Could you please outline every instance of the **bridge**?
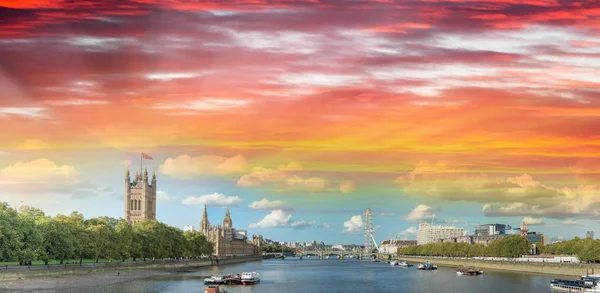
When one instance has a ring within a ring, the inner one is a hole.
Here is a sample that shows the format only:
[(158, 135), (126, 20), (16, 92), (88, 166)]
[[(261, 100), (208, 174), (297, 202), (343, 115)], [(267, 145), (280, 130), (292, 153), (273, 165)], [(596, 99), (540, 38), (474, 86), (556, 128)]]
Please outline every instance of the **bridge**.
[(391, 256), (384, 253), (368, 253), (357, 251), (341, 251), (319, 250), (312, 251), (306, 251), (286, 252), (282, 253), (278, 252), (263, 252), (263, 258), (267, 259), (278, 258), (293, 257), (297, 257), (301, 259), (305, 259), (307, 257), (318, 257), (318, 259), (326, 259), (329, 257), (335, 256), (338, 260), (342, 260), (347, 257), (358, 259), (360, 260), (369, 258), (370, 259), (381, 259), (388, 258)]

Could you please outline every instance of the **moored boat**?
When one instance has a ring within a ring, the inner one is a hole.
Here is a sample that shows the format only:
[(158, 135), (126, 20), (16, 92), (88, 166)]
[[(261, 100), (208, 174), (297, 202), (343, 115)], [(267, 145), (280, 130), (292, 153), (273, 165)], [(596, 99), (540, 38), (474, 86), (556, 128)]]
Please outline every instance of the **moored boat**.
[(249, 285), (256, 284), (260, 282), (260, 274), (256, 272), (246, 272), (241, 274), (241, 281), (242, 285)]
[(577, 280), (557, 279), (553, 279), (550, 283), (550, 287), (555, 290), (565, 291), (570, 292), (600, 292), (600, 276), (596, 275), (591, 276), (583, 276)]
[(209, 278), (204, 279), (204, 284), (207, 285), (217, 285), (222, 284), (224, 283), (223, 278), (223, 276), (212, 276)]
[(404, 267), (410, 267), (414, 265), (408, 263), (405, 261), (401, 262), (397, 265), (399, 266)]
[(226, 291), (218, 285), (207, 285), (209, 286), (205, 287), (204, 293), (226, 293)]
[(482, 275), (483, 273), (483, 271), (471, 268), (461, 268), (459, 267), (456, 272), (458, 276), (459, 275), (464, 275), (471, 276)]
[(397, 266), (398, 265), (398, 261), (394, 260), (392, 260), (391, 262), (390, 260), (390, 265), (393, 266)]
[(434, 265), (428, 261), (424, 264), (419, 264), (417, 268), (420, 270), (437, 270), (437, 265)]

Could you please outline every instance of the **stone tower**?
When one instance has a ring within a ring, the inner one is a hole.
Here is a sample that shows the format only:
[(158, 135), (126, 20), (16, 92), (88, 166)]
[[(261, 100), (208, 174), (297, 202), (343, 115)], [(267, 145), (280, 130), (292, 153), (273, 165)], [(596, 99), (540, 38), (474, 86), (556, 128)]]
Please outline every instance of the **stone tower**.
[(229, 209), (227, 209), (225, 217), (223, 221), (224, 236), (225, 240), (230, 241), (233, 239), (233, 230), (232, 221), (230, 217), (230, 214)]
[(526, 221), (522, 221), (520, 228), (520, 235), (523, 237), (527, 238), (528, 232), (528, 227), (525, 222)]
[(204, 210), (201, 222), (200, 223), (199, 229), (201, 233), (205, 234), (203, 235), (208, 235), (208, 231), (210, 231), (210, 222), (209, 222), (207, 213), (206, 204), (204, 206)]
[(125, 176), (124, 216), (125, 219), (128, 223), (133, 224), (144, 219), (156, 220), (156, 176), (154, 172), (151, 181), (148, 180), (148, 173), (146, 169), (140, 175), (136, 170), (136, 174), (132, 181), (130, 177), (129, 167), (127, 168)]

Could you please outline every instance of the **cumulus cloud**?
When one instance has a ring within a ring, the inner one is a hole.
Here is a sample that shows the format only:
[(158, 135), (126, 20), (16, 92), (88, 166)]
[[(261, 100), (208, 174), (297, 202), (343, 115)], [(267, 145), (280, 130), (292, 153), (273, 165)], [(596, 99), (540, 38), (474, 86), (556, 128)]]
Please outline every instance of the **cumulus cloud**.
[(176, 197), (172, 196), (170, 196), (168, 192), (160, 190), (159, 189), (156, 193), (156, 197), (157, 201), (172, 201), (176, 200)]
[(355, 190), (356, 186), (355, 182), (352, 180), (344, 180), (340, 182), (340, 186), (339, 187), (340, 193), (345, 194), (351, 193)]
[(325, 179), (316, 177), (307, 178), (303, 178), (297, 175), (292, 175), (285, 180), (285, 186), (283, 189), (289, 188), (295, 190), (305, 190), (310, 192), (314, 192), (321, 191), (325, 189), (326, 183)]
[(435, 217), (434, 209), (433, 209), (429, 206), (421, 204), (416, 207), (407, 215), (406, 219), (412, 221), (416, 221), (429, 220)]
[(214, 194), (203, 195), (205, 196), (195, 197), (191, 196), (184, 199), (180, 202), (184, 205), (202, 205), (206, 204), (207, 206), (216, 207), (230, 207), (239, 205), (242, 201), (240, 197), (236, 196), (226, 196), (221, 193), (212, 193)]
[(328, 181), (319, 177), (304, 177), (300, 175), (302, 168), (300, 164), (293, 162), (279, 166), (276, 168), (267, 168), (260, 166), (253, 168), (251, 173), (242, 176), (237, 180), (237, 185), (244, 187), (269, 186), (273, 187), (280, 192), (295, 191), (320, 192), (332, 189), (328, 185)]
[(179, 155), (181, 156), (166, 159), (164, 163), (159, 167), (159, 171), (164, 174), (175, 178), (184, 179), (191, 179), (199, 176), (208, 175), (224, 175), (240, 173), (244, 171), (248, 164), (244, 156), (240, 155), (229, 157), (225, 157), (209, 155), (205, 155), (196, 157), (192, 157), (187, 155)]
[(293, 221), (291, 213), (281, 210), (274, 210), (259, 221), (255, 223), (250, 223), (248, 228), (281, 228), (285, 227), (297, 229), (301, 229), (311, 227), (317, 223), (314, 221)]
[(20, 185), (27, 187), (26, 185), (33, 186), (47, 186), (70, 185), (79, 183), (78, 173), (73, 166), (65, 165), (60, 166), (48, 159), (43, 158), (27, 162), (18, 162), (11, 166), (9, 166), (0, 170), (0, 185), (11, 186)]
[(343, 233), (352, 234), (362, 233), (363, 231), (363, 220), (361, 215), (355, 215), (350, 218), (350, 220), (344, 222), (342, 231)]
[(542, 218), (538, 218), (526, 217), (524, 218), (523, 218), (522, 222), (529, 226), (540, 226), (545, 225), (545, 223)]
[(270, 201), (266, 198), (261, 199), (261, 200), (250, 203), (248, 207), (252, 209), (263, 210), (268, 210), (283, 209), (287, 207), (287, 203), (281, 200), (276, 200)]
[(260, 186), (267, 182), (273, 183), (282, 181), (293, 175), (294, 173), (302, 170), (300, 164), (293, 162), (286, 165), (282, 165), (274, 169), (267, 168), (259, 166), (253, 168), (251, 173), (241, 176), (237, 182), (239, 186), (247, 187), (252, 186)]
[(484, 215), (492, 217), (511, 216), (529, 216), (555, 218), (592, 218), (600, 216), (600, 193), (597, 187), (589, 185), (584, 186), (560, 188), (546, 185), (536, 180), (531, 176), (526, 174), (512, 177), (494, 177), (481, 173), (474, 174), (453, 166), (444, 161), (433, 163), (426, 161), (420, 161), (413, 171), (396, 179), (396, 183), (402, 188), (406, 194), (434, 199), (458, 201), (484, 202), (483, 211)]

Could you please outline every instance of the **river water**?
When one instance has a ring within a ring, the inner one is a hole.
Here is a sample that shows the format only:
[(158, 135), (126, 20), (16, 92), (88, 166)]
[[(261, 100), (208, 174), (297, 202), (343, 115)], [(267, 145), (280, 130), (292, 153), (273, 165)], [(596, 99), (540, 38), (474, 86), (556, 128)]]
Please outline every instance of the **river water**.
[(383, 292), (430, 293), (442, 292), (509, 293), (525, 293), (552, 292), (549, 287), (551, 277), (527, 274), (487, 271), (481, 276), (457, 276), (454, 269), (441, 267), (436, 271), (420, 271), (414, 267), (404, 268), (383, 263), (377, 263), (364, 260), (329, 260), (307, 259), (301, 260), (288, 258), (284, 260), (267, 260), (220, 267), (212, 267), (193, 272), (164, 276), (118, 284), (102, 288), (92, 289), (92, 293), (115, 292), (119, 293), (132, 292), (171, 292), (175, 293), (194, 292), (204, 292), (203, 280), (206, 276), (230, 273), (239, 273), (247, 271), (255, 271), (261, 274), (261, 284), (249, 286), (223, 286), (228, 293), (240, 292), (245, 293), (330, 293), (334, 292), (349, 293)]

